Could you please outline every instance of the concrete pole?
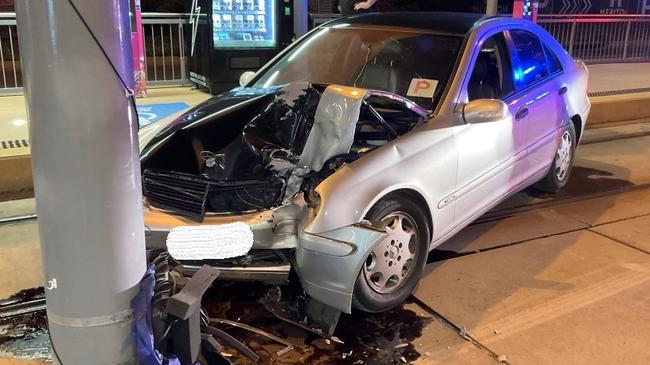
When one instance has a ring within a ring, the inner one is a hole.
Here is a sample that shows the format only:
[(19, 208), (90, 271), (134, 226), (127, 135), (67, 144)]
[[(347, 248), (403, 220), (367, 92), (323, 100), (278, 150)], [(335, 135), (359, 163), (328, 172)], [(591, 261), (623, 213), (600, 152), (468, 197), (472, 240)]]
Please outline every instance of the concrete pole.
[(128, 0), (15, 0), (25, 90), (31, 126), (32, 162), (42, 252), (45, 269), (48, 322), (56, 363), (68, 365), (83, 364), (136, 364), (131, 329), (132, 315), (130, 301), (138, 293), (138, 286), (146, 267), (140, 173), (137, 134), (138, 122), (122, 80), (131, 88), (133, 83)]
[(496, 15), (498, 10), (498, 0), (487, 0), (486, 14), (489, 15)]

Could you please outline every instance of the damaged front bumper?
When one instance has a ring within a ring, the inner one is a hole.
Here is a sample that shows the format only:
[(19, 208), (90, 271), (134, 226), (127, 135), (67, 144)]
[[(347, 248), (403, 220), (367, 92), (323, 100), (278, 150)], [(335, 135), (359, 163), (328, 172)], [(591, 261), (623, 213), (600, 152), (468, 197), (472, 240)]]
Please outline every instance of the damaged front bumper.
[(309, 208), (301, 203), (295, 203), (276, 209), (235, 216), (207, 216), (201, 224), (149, 206), (145, 205), (145, 219), (147, 250), (165, 249), (167, 236), (173, 228), (181, 226), (218, 225), (240, 222), (247, 224), (252, 229), (254, 240), (253, 247), (248, 256), (234, 259), (196, 262), (183, 262), (189, 276), (205, 263), (221, 270), (220, 280), (245, 280), (278, 283), (288, 281), (290, 272), (292, 268), (296, 271), (307, 294), (314, 299), (343, 312), (350, 313), (355, 282), (365, 260), (376, 244), (388, 236), (385, 232), (361, 224), (348, 226), (324, 233), (316, 233), (306, 232), (304, 228), (310, 216)]

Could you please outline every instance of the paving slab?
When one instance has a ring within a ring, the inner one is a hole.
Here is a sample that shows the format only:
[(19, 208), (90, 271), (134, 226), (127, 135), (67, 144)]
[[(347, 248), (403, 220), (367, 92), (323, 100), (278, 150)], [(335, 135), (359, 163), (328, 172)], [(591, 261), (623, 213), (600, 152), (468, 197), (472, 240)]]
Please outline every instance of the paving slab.
[(514, 215), (501, 220), (470, 225), (442, 245), (437, 249), (460, 253), (475, 252), (491, 248), (572, 231), (587, 228), (587, 225), (562, 215), (551, 209), (543, 209)]
[(592, 228), (591, 230), (599, 233), (637, 248), (646, 252), (650, 253), (650, 216), (644, 216), (633, 219), (605, 225)]
[(421, 354), (421, 357), (415, 361), (415, 364), (442, 364), (449, 365), (456, 364), (479, 365), (494, 365), (498, 363), (491, 357), (489, 353), (461, 337), (456, 330), (449, 326), (438, 318), (432, 316), (424, 309), (416, 303), (408, 303), (404, 305), (404, 309), (412, 311), (421, 317), (427, 318), (431, 318), (431, 322), (422, 329), (422, 336), (412, 341), (416, 351)]
[[(576, 364), (571, 361), (559, 361), (564, 357), (579, 356), (584, 363), (600, 363), (601, 352), (617, 351), (604, 345), (575, 355), (569, 344), (580, 350), (585, 339), (572, 336), (575, 326), (562, 318), (580, 316), (586, 320), (580, 322), (584, 332), (598, 332), (609, 319), (613, 331), (617, 325), (635, 331), (634, 335), (650, 339), (650, 307), (640, 305), (627, 317), (617, 317), (620, 313), (616, 296), (626, 296), (634, 291), (641, 292), (650, 288), (650, 256), (592, 232), (580, 231), (532, 241), (508, 247), (462, 257), (430, 265), (415, 295), (457, 326), (466, 328), (468, 333), (496, 353), (506, 355), (513, 363), (530, 364), (544, 363), (563, 364)], [(527, 361), (524, 355), (542, 357), (554, 350), (553, 358), (558, 361)], [(590, 322), (588, 315), (602, 311), (599, 321)], [(538, 340), (557, 344), (551, 347), (537, 346)], [(634, 348), (642, 353), (648, 348)], [(621, 335), (625, 339), (629, 334), (624, 331)], [(625, 326), (619, 322), (629, 320)], [(631, 337), (630, 343), (636, 343)]]
[(646, 135), (650, 134), (650, 118), (633, 122), (627, 121), (620, 124), (616, 123), (611, 125), (604, 125), (585, 130), (581, 142), (582, 145), (605, 142), (615, 139), (627, 139)]
[(646, 88), (650, 85), (650, 63), (611, 63), (607, 64), (594, 64), (588, 66), (589, 72), (589, 82), (588, 91), (593, 92)]
[(558, 213), (591, 226), (607, 224), (638, 217), (650, 214), (650, 188), (616, 195), (607, 196), (558, 206), (553, 209)]
[(27, 199), (23, 199), (8, 201), (0, 202), (0, 219), (23, 216), (34, 214), (36, 213), (35, 198), (29, 198)]
[(42, 286), (44, 281), (42, 271), (42, 264), (38, 233), (38, 225), (34, 222), (2, 226), (0, 238), (0, 298), (6, 298), (21, 290), (35, 287)]
[[(576, 158), (576, 166), (594, 170), (594, 177), (599, 177), (596, 174), (600, 173), (600, 179), (617, 179), (625, 181), (635, 185), (641, 185), (650, 182), (650, 165), (648, 162), (648, 156), (650, 156), (650, 135), (620, 140), (615, 140), (600, 143), (580, 145), (577, 151)], [(618, 127), (618, 131), (625, 127)]]
[(511, 364), (556, 364), (579, 365), (610, 364), (643, 365), (650, 364), (650, 311), (648, 307), (650, 300), (650, 282), (646, 281), (642, 283), (571, 312), (548, 320), (541, 325), (524, 329), (515, 335), (502, 337), (494, 334), (492, 338), (484, 338), (482, 342), (493, 350), (506, 355)]
[(24, 360), (18, 359), (4, 358), (0, 358), (0, 365), (48, 365), (52, 363), (35, 360)]

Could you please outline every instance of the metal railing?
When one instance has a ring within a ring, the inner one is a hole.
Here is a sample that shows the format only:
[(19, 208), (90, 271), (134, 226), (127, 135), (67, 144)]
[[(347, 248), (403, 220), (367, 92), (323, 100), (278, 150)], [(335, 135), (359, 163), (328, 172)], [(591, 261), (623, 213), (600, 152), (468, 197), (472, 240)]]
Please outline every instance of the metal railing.
[(589, 63), (627, 62), (637, 62), (650, 61), (650, 15), (545, 15), (538, 18), (538, 23), (556, 38), (568, 51), (574, 57)]
[[(147, 82), (148, 86), (180, 85), (189, 84), (188, 69), (188, 56), (189, 52), (186, 46), (184, 27), (189, 21), (188, 15), (183, 13), (143, 13), (142, 25), (143, 25)], [(20, 57), (18, 45), (15, 13), (0, 13), (0, 93), (9, 94), (22, 92), (22, 83)]]
[(22, 83), (20, 57), (18, 46), (17, 37), (16, 21), (14, 13), (0, 13), (0, 92), (20, 92), (22, 89)]
[(149, 86), (164, 85), (172, 85), (189, 84), (189, 79), (187, 70), (189, 50), (186, 45), (184, 25), (189, 23), (188, 14), (180, 13), (143, 13), (142, 21), (143, 25), (147, 82)]
[[(541, 15), (537, 22), (547, 30), (575, 57), (590, 63), (625, 62), (635, 62), (650, 61), (650, 15)], [(185, 36), (185, 25), (189, 23), (189, 15), (182, 13), (143, 13), (143, 25), (147, 81), (149, 86), (189, 84), (188, 71), (189, 50)], [(0, 93), (13, 93), (22, 91), (22, 82), (15, 13), (0, 13)], [(314, 26), (337, 17), (333, 14), (311, 13), (309, 18)]]

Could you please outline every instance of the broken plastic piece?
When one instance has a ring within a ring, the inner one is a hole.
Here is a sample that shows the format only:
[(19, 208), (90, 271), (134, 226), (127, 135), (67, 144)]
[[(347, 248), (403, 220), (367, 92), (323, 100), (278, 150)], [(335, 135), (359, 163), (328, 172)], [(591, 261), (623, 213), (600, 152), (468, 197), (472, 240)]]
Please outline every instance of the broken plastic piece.
[(247, 331), (255, 333), (262, 336), (266, 337), (283, 345), (286, 347), (276, 353), (279, 357), (283, 355), (294, 349), (294, 345), (289, 342), (270, 333), (254, 327), (241, 323), (224, 319), (214, 318), (210, 318), (209, 321), (211, 323), (216, 323), (225, 324), (243, 329)]

